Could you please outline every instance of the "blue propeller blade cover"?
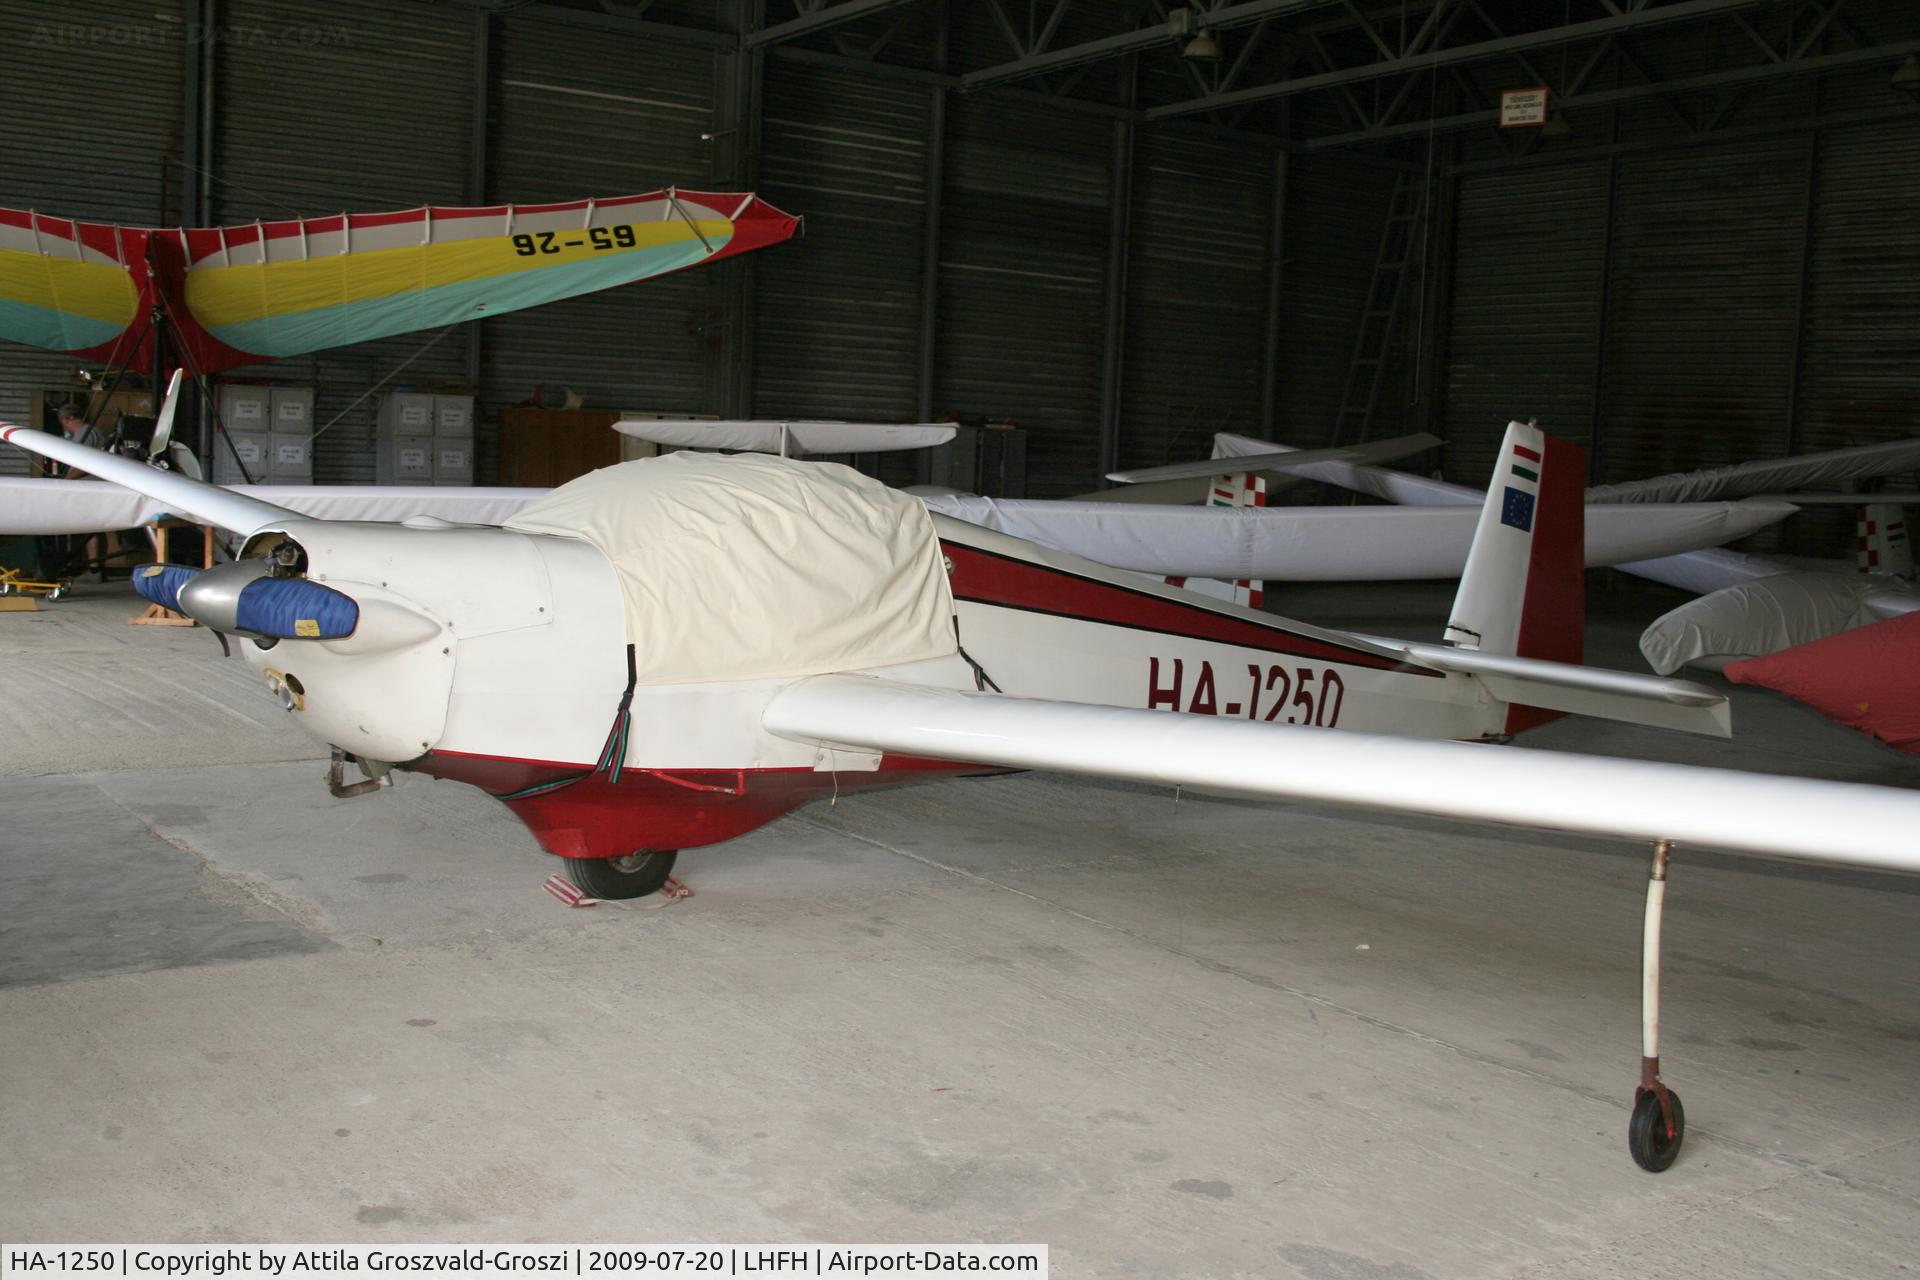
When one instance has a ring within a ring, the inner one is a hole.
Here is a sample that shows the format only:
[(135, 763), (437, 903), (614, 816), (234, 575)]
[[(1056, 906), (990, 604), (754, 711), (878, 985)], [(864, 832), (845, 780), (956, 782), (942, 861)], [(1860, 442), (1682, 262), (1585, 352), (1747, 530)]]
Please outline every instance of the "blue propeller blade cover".
[(359, 610), (357, 602), (345, 594), (305, 579), (295, 578), (258, 578), (243, 587), (238, 597), (236, 625), (245, 632), (289, 639), (303, 638), (338, 639), (351, 635), (357, 627)]
[(161, 564), (140, 565), (134, 572), (133, 584), (138, 594), (150, 601), (172, 611), (179, 611), (179, 591), (201, 570), (191, 567)]

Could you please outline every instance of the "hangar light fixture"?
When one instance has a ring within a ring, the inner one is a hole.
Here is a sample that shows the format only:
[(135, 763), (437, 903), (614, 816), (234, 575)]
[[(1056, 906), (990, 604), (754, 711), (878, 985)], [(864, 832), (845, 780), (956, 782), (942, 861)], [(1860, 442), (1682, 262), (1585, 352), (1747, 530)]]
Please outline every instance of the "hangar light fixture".
[(1183, 57), (1190, 60), (1203, 61), (1219, 61), (1222, 56), (1221, 50), (1210, 29), (1203, 29), (1183, 48)]
[(1571, 136), (1573, 131), (1561, 112), (1556, 109), (1551, 113), (1550, 117), (1541, 128), (1541, 138), (1553, 140), (1563, 139)]
[(1202, 15), (1193, 8), (1181, 8), (1168, 14), (1168, 34), (1177, 41), (1183, 39), (1182, 57), (1196, 61), (1219, 61), (1223, 55), (1211, 29), (1197, 25)]

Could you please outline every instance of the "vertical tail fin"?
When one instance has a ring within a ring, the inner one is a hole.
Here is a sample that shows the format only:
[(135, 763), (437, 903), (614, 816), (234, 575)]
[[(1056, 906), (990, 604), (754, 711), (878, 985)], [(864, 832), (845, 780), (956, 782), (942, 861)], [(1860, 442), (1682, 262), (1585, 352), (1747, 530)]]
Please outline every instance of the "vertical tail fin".
[[(1462, 579), (1443, 637), (1452, 644), (1489, 653), (1580, 664), (1584, 654), (1584, 594), (1585, 458), (1583, 449), (1547, 434), (1534, 425), (1511, 422), (1503, 440)], [(1560, 714), (1517, 705), (1509, 710), (1507, 732), (1514, 733)]]
[(1910, 577), (1914, 575), (1915, 561), (1906, 525), (1904, 509), (1900, 504), (1878, 503), (1863, 503), (1857, 511), (1857, 566), (1862, 573), (1884, 573)]
[[(1219, 474), (1212, 478), (1204, 505), (1211, 507), (1265, 507), (1267, 503), (1267, 483), (1264, 476), (1249, 472)], [(1205, 595), (1256, 609), (1263, 607), (1264, 579), (1243, 579), (1232, 582), (1201, 578), (1169, 578), (1168, 583)]]

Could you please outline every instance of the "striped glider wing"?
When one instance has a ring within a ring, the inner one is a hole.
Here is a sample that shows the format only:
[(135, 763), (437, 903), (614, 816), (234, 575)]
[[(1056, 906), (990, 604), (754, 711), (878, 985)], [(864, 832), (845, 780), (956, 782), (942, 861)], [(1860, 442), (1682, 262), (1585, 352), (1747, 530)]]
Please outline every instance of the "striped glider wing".
[(142, 320), (152, 305), (165, 308), (193, 366), (209, 372), (505, 313), (685, 269), (784, 241), (793, 235), (800, 221), (750, 194), (671, 191), (555, 204), (420, 208), (382, 213), (334, 215), (208, 228), (145, 230), (71, 222), (0, 210), (0, 337), (147, 368), (153, 356)]

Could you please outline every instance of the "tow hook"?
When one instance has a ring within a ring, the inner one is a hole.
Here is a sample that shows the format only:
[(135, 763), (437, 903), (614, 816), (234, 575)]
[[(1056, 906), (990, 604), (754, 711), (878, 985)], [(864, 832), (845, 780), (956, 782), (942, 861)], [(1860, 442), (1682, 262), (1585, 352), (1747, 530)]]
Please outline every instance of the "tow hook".
[[(368, 769), (367, 764), (336, 747), (332, 750), (330, 763), (326, 778), (328, 790), (334, 798), (347, 798), (369, 794), (392, 782), (390, 771), (382, 766), (377, 774)], [(344, 780), (345, 765), (350, 762), (354, 763), (366, 777), (359, 781), (348, 783)]]

